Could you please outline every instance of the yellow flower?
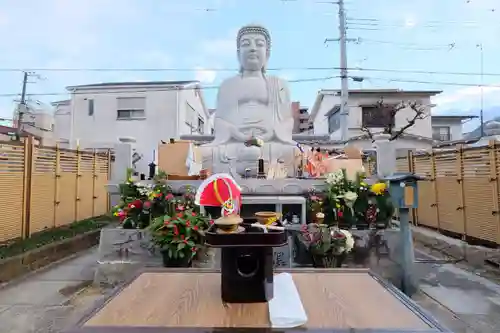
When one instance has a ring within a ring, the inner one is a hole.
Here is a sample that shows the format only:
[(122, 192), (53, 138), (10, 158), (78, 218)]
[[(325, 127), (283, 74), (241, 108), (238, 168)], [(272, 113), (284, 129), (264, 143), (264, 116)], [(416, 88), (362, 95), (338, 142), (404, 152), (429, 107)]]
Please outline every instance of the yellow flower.
[(367, 183), (363, 182), (360, 182), (360, 185), (364, 187), (367, 187)]
[(340, 208), (342, 206), (338, 203), (336, 203), (336, 208)]
[(371, 186), (371, 190), (374, 194), (378, 195), (382, 195), (385, 192), (386, 188), (386, 184), (384, 183), (376, 183)]

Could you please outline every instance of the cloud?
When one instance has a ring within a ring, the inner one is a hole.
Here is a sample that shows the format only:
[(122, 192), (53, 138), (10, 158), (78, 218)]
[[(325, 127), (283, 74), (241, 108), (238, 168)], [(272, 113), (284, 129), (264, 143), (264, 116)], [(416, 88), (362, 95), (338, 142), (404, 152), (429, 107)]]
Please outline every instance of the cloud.
[(204, 69), (200, 67), (196, 67), (195, 78), (196, 80), (202, 82), (200, 83), (210, 84), (214, 82), (217, 76), (217, 72), (216, 71)]
[[(481, 88), (476, 86), (463, 88), (447, 93), (443, 93), (434, 97), (431, 101), (436, 104), (436, 113), (444, 112), (447, 110), (457, 110), (465, 112), (469, 112), (471, 110), (480, 108), (481, 100)], [(491, 86), (483, 87), (483, 95), (484, 107), (496, 106), (500, 105), (500, 85)]]

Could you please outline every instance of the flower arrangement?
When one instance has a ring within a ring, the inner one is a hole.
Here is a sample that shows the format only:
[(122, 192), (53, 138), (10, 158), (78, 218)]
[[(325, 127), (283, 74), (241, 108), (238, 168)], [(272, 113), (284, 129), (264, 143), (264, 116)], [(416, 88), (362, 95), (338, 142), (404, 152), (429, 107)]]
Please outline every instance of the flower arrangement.
[[(328, 225), (340, 226), (346, 229), (362, 225), (369, 227), (376, 226), (380, 228), (387, 226), (394, 212), (394, 209), (386, 183), (382, 182), (377, 182), (369, 186), (363, 174), (359, 173), (354, 181), (347, 177), (345, 170), (340, 170), (329, 174), (325, 178), (326, 188), (324, 195), (312, 192), (308, 197), (308, 210), (315, 212), (321, 212), (325, 214), (324, 223)], [(312, 218), (310, 222), (314, 222), (318, 219)]]
[(166, 215), (157, 217), (149, 227), (152, 234), (153, 243), (159, 248), (163, 256), (164, 265), (170, 267), (182, 267), (189, 266), (193, 258), (196, 254), (203, 246), (204, 232), (210, 224), (208, 218), (192, 210), (185, 210), (183, 209), (172, 215)]
[(166, 214), (169, 210), (174, 197), (169, 186), (163, 183), (157, 182), (149, 184), (136, 181), (131, 177), (131, 170), (128, 170), (126, 183), (120, 184), (120, 202), (112, 208), (112, 214), (119, 219), (123, 228), (128, 229), (143, 228), (147, 227), (153, 218)]
[(347, 254), (352, 251), (354, 244), (354, 240), (351, 233), (349, 231), (340, 229), (336, 227), (329, 227), (325, 225), (314, 223), (308, 225), (304, 225), (300, 234), (299, 239), (305, 246), (311, 254), (313, 258), (313, 262), (316, 267), (340, 267)]

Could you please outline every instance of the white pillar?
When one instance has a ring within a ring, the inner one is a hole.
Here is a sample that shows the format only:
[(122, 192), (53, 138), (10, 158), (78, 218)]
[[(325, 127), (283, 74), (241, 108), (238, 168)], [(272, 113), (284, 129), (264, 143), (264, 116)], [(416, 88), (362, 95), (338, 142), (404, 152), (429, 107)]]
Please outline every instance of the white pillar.
[(390, 141), (389, 142), (390, 134), (380, 134), (374, 135), (374, 146), (376, 150), (377, 154), (376, 158), (377, 164), (377, 174), (379, 178), (383, 178), (391, 175), (396, 172), (396, 149), (394, 142)]

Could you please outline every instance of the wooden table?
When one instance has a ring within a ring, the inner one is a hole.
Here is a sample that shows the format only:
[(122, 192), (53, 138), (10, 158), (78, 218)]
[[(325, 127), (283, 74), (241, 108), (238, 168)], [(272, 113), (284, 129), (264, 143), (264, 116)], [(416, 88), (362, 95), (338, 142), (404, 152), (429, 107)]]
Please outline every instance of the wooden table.
[[(267, 303), (243, 304), (224, 304), (220, 297), (220, 274), (217, 270), (195, 269), (149, 269), (139, 274), (130, 282), (116, 290), (84, 317), (70, 333), (163, 333), (184, 332), (189, 333), (216, 332), (271, 332)], [(436, 322), (427, 316), (411, 301), (394, 288), (366, 270), (338, 269), (287, 269), (292, 275), (308, 317), (308, 321), (305, 327), (293, 329), (280, 329), (275, 332), (360, 332), (400, 332), (408, 333), (413, 332), (426, 333), (446, 331)]]

